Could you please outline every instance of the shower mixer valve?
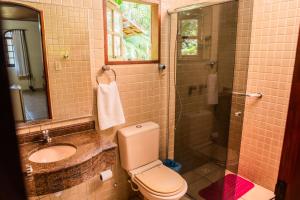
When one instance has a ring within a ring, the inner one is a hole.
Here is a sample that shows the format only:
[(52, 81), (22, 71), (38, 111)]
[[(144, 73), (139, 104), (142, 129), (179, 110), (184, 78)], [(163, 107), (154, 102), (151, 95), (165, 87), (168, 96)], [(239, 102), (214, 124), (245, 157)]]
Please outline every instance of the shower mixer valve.
[(194, 90), (197, 90), (197, 86), (193, 85), (191, 86), (189, 86), (188, 93), (190, 97), (192, 95)]

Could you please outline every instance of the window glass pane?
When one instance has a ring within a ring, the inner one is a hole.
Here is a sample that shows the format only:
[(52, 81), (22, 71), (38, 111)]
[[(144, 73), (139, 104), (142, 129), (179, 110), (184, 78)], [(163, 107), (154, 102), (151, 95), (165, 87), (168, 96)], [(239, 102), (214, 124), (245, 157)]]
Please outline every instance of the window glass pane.
[(121, 55), (121, 38), (117, 36), (115, 36), (114, 39), (114, 56), (116, 57), (120, 57)]
[(182, 20), (181, 23), (181, 35), (184, 36), (197, 36), (198, 34), (198, 20), (196, 19), (189, 19), (187, 20)]
[(198, 40), (196, 39), (185, 39), (182, 41), (181, 54), (182, 55), (197, 55), (198, 53)]
[(8, 51), (13, 51), (13, 48), (10, 44), (7, 48)]
[(108, 55), (111, 59), (113, 56), (113, 50), (112, 39), (112, 35), (110, 34), (108, 34)]
[(12, 45), (12, 40), (10, 39), (5, 40), (7, 41), (7, 45)]
[(132, 23), (137, 26), (139, 26), (135, 28), (140, 28), (144, 33), (146, 35), (150, 35), (151, 33), (151, 5), (137, 3), (124, 1), (121, 5), (121, 9), (124, 17), (130, 21)]
[[(158, 56), (158, 46), (159, 34), (157, 37), (153, 37), (152, 34), (158, 34), (159, 31), (157, 27), (159, 26), (158, 11), (158, 5), (154, 4), (146, 4), (139, 0), (135, 1), (123, 0), (124, 1), (107, 0), (107, 9), (106, 7), (107, 14), (107, 20), (113, 23), (107, 23), (107, 48), (106, 50), (109, 58), (115, 58), (112, 60), (116, 61), (116, 57), (120, 61), (125, 61), (156, 60)], [(157, 21), (152, 19), (156, 19), (157, 17)], [(154, 28), (152, 31), (152, 26)], [(151, 47), (153, 46), (155, 50)]]
[(151, 58), (151, 11), (151, 6), (146, 4), (141, 4), (132, 2), (128, 2), (124, 1), (121, 6), (121, 9), (126, 22), (125, 27), (124, 35), (126, 58), (128, 60), (150, 60)]
[(122, 29), (121, 31), (122, 23), (121, 16), (119, 12), (115, 11), (114, 14), (114, 32), (120, 34), (121, 34), (121, 33)]
[(8, 54), (9, 58), (13, 58), (14, 57), (14, 53), (12, 52), (8, 52)]
[(9, 64), (14, 64), (15, 63), (13, 58), (10, 58), (9, 60)]
[(5, 33), (5, 37), (12, 37), (12, 33), (13, 32), (9, 31)]
[(112, 10), (109, 8), (107, 8), (107, 30), (108, 32), (112, 32)]
[(141, 36), (137, 36), (129, 37), (125, 38), (126, 56), (128, 60), (150, 60), (151, 58), (151, 44), (147, 41), (148, 39), (147, 37), (143, 37), (141, 34)]

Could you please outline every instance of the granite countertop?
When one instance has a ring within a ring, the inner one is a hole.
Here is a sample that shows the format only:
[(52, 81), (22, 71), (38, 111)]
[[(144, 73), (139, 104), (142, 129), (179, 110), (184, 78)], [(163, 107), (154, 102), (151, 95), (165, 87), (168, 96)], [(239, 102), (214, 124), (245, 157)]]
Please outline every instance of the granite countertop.
[[(20, 145), (20, 148), (23, 172), (26, 177), (26, 166), (30, 165), (33, 169), (31, 175), (33, 175), (56, 172), (70, 167), (77, 166), (87, 161), (103, 152), (116, 148), (117, 144), (109, 141), (103, 142), (101, 139), (100, 134), (94, 130), (85, 131), (56, 137), (53, 137), (51, 143), (35, 142), (31, 143), (27, 143)], [(50, 163), (36, 163), (29, 160), (28, 158), (31, 154), (39, 149), (49, 146), (57, 145), (58, 144), (69, 144), (75, 146), (77, 149), (76, 153), (70, 157), (56, 162)]]

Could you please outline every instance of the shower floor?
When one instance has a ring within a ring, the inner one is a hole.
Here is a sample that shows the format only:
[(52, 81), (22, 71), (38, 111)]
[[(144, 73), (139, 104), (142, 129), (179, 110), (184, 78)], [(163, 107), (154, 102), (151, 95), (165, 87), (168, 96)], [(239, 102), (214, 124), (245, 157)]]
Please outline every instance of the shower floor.
[[(231, 172), (219, 166), (212, 162), (209, 163), (205, 164), (191, 171), (185, 172), (187, 173), (182, 174), (183, 176), (186, 180), (188, 184), (188, 190), (187, 195), (182, 198), (181, 200), (206, 200), (198, 195), (199, 191), (207, 187), (214, 182), (220, 179)], [(256, 184), (255, 185), (253, 189), (252, 189), (240, 198), (240, 200), (268, 200), (275, 196), (274, 195), (272, 191), (266, 189)]]

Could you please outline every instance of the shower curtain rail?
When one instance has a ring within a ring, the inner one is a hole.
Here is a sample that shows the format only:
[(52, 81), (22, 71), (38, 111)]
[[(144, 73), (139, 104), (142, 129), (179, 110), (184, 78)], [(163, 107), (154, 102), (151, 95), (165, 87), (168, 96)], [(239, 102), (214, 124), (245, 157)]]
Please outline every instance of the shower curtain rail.
[(169, 15), (180, 12), (185, 11), (191, 10), (199, 8), (204, 8), (206, 7), (215, 5), (224, 3), (234, 1), (239, 1), (237, 0), (222, 0), (224, 1), (220, 1), (210, 2), (206, 1), (199, 3), (189, 5), (178, 7), (174, 9), (171, 9), (167, 11)]

